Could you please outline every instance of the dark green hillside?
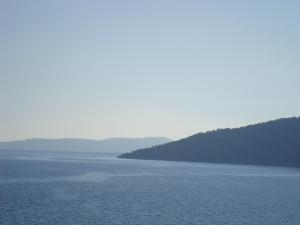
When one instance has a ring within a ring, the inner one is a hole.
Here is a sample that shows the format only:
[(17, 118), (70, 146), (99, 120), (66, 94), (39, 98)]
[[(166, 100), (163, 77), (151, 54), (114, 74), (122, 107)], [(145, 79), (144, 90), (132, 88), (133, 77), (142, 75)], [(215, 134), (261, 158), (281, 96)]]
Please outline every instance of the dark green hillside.
[(221, 129), (204, 133), (200, 133), (187, 138), (154, 147), (137, 150), (130, 153), (126, 153), (119, 156), (121, 158), (143, 159), (160, 160), (185, 161), (223, 163), (246, 164), (264, 165), (300, 167), (300, 117), (288, 118), (271, 121), (239, 128), (229, 129)]

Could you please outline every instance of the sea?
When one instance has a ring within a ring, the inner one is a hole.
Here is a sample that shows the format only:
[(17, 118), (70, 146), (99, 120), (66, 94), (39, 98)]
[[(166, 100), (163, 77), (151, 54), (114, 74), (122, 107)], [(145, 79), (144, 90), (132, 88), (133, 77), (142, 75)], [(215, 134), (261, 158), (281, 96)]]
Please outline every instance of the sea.
[(176, 162), (143, 160), (117, 159), (116, 154), (104, 153), (76, 152), (61, 152), (14, 150), (0, 150), (0, 225), (300, 225), (300, 169), (294, 168), (202, 163)]

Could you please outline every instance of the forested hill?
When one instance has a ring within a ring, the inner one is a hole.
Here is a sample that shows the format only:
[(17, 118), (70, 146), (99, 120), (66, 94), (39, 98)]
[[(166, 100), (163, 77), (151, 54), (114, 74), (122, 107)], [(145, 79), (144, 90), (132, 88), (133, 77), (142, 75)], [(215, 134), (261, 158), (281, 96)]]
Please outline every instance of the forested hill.
[(223, 163), (283, 166), (300, 167), (300, 117), (293, 117), (266, 122), (239, 128), (229, 129), (221, 129), (197, 134), (184, 139), (157, 146), (142, 149), (120, 155), (119, 158), (145, 159), (158, 160), (186, 161), (201, 162)]

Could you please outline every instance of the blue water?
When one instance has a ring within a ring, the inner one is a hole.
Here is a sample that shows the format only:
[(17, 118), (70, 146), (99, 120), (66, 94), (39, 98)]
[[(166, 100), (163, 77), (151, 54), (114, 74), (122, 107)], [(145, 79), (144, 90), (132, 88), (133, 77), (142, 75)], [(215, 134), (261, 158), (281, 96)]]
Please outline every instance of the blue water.
[(253, 225), (257, 224), (278, 225), (300, 225), (300, 170), (289, 168), (264, 167), (197, 163), (134, 160), (116, 159), (113, 155), (90, 153), (63, 153), (16, 151), (2, 151), (0, 153), (0, 225), (74, 225), (78, 224), (87, 225), (176, 225), (191, 225), (195, 224), (212, 225)]

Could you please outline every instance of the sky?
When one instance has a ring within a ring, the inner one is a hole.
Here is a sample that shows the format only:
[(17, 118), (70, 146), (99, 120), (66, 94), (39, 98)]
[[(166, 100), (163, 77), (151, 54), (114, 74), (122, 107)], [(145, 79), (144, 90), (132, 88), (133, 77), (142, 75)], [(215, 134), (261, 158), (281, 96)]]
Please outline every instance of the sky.
[(0, 0), (0, 141), (30, 138), (61, 138), (66, 137), (89, 138), (162, 136), (174, 139), (182, 138), (199, 132), (228, 127), (238, 127), (253, 123), (300, 115), (300, 1), (258, 0), (184, 0), (180, 1), (172, 0), (50, 0)]

